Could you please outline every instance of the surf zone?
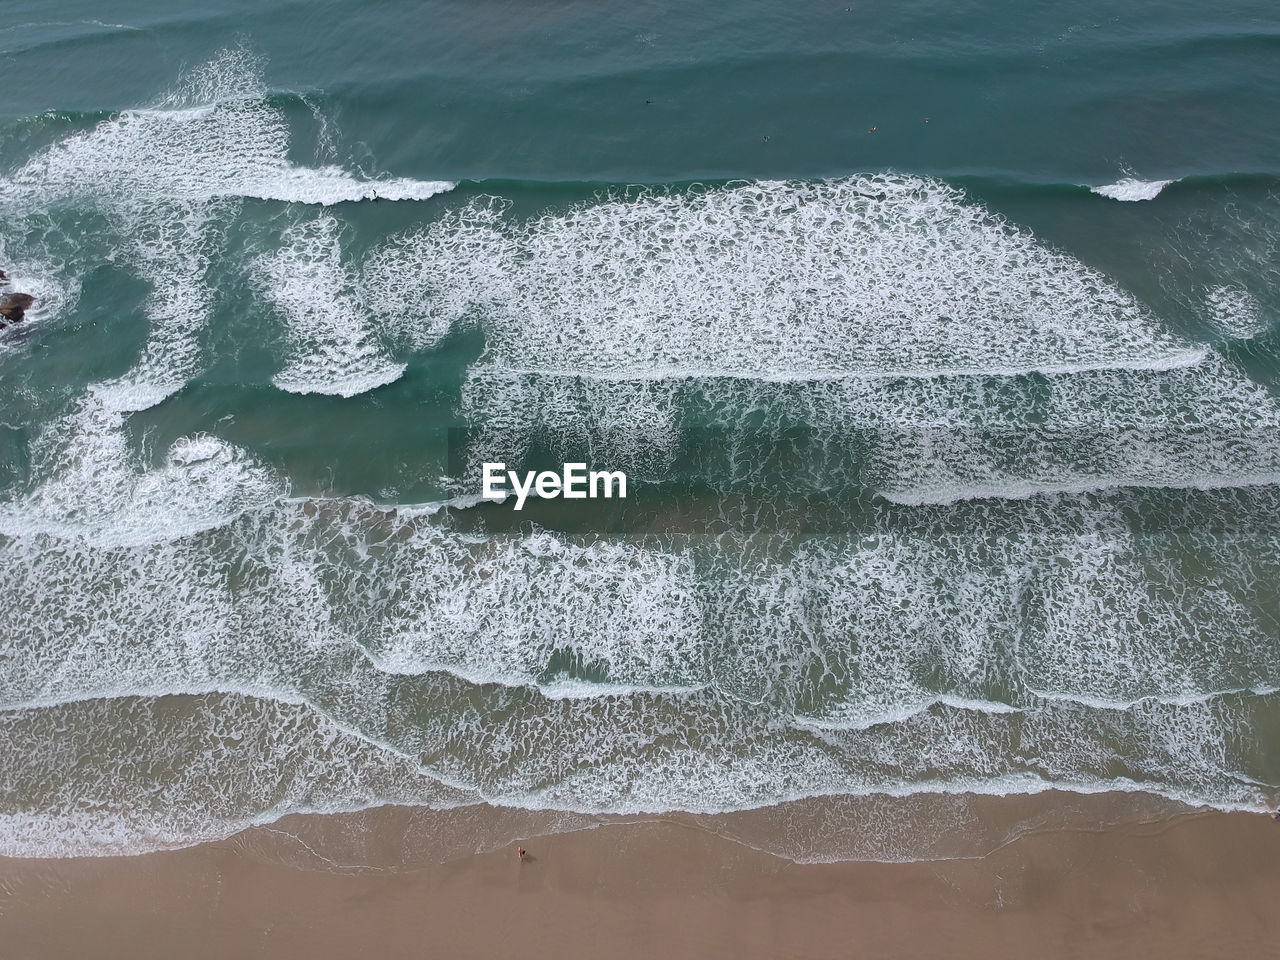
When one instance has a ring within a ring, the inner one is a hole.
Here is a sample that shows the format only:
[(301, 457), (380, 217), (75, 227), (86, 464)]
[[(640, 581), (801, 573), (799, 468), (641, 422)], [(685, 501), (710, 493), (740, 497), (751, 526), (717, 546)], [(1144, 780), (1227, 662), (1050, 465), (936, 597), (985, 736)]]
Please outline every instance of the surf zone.
[(511, 492), (516, 496), (515, 510), (520, 512), (531, 492), (544, 499), (565, 498), (570, 499), (627, 498), (627, 479), (624, 471), (588, 471), (585, 462), (564, 463), (561, 473), (553, 471), (526, 471), (522, 479), (516, 471), (506, 469), (506, 464), (501, 462), (483, 462), (483, 497), (487, 500), (504, 500)]

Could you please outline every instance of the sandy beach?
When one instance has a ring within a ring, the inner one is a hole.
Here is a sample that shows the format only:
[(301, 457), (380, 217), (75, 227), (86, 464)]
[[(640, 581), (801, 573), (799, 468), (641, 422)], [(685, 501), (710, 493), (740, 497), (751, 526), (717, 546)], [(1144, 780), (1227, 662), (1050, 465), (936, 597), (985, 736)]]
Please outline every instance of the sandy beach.
[(0, 960), (775, 960), (1188, 960), (1280, 957), (1280, 494), (1280, 2), (1055, 3), (489, 2), (30, 0), (0, 6), (0, 854)]
[[(1051, 830), (1022, 837), (978, 859), (906, 863), (796, 864), (673, 820), (614, 825), (528, 840), (529, 861), (518, 862), (514, 846), (415, 870), (376, 870), (282, 862), (259, 829), (221, 843), (136, 857), (0, 861), (0, 941), (9, 960), (57, 958), (264, 957), (278, 958), (421, 957), (817, 958), (854, 957), (1226, 957), (1275, 955), (1280, 925), (1273, 903), (1280, 879), (1280, 825), (1263, 815), (1213, 813), (1099, 830)], [(391, 837), (404, 811), (380, 811)], [(291, 829), (284, 820), (271, 828), (279, 838)]]

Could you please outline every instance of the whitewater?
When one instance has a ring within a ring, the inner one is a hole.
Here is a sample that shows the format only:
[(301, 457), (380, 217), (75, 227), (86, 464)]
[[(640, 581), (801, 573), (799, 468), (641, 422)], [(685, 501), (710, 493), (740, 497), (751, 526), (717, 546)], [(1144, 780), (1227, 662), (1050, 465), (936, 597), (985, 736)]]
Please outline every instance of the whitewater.
[[(1280, 799), (1274, 732), (1280, 712), (1280, 403), (1238, 352), (1267, 339), (1272, 316), (1257, 283), (1212, 276), (1176, 323), (1115, 279), (939, 177), (896, 172), (605, 190), (530, 210), (514, 186), (369, 175), (334, 158), (326, 124), (307, 163), (293, 137), (315, 115), (302, 100), (267, 86), (261, 60), (236, 47), (197, 67), (151, 104), (46, 130), (47, 141), (0, 174), (0, 216), (19, 225), (0, 245), (0, 266), (40, 299), (25, 331), (0, 339), (0, 378), (10, 397), (0, 440), (0, 856), (52, 857), (136, 853), (218, 839), (294, 812), (341, 812), (397, 803), (442, 810), (482, 804), (600, 818), (681, 812), (710, 817), (815, 799), (841, 804), (934, 803), (1049, 790), (1149, 794), (1172, 809), (1261, 810)], [(479, 463), (502, 460), (515, 470), (574, 460), (629, 472), (628, 502), (567, 511), (552, 504), (480, 503)], [(926, 839), (901, 824), (857, 853), (813, 842), (775, 851), (798, 858), (928, 855)], [(1164, 182), (1128, 182), (1094, 192), (1156, 208)], [(82, 366), (59, 377), (48, 344), (81, 351)]]

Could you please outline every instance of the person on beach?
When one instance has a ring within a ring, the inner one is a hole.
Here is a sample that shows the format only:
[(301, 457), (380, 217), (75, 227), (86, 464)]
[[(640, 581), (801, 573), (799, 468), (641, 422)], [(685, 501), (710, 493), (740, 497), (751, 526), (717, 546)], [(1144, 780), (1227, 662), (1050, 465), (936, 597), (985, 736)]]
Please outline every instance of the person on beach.
[(527, 852), (523, 847), (517, 846), (517, 857), (520, 862), (525, 862), (527, 858)]

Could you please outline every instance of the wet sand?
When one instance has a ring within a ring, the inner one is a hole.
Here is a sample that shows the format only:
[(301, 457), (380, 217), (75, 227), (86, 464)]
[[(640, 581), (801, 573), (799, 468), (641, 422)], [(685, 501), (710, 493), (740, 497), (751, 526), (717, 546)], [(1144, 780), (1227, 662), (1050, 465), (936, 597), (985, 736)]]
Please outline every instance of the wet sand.
[(1280, 824), (1261, 814), (1203, 814), (1099, 830), (1051, 830), (1022, 837), (979, 859), (907, 863), (795, 864), (674, 820), (624, 824), (527, 840), (531, 860), (519, 863), (513, 847), (418, 869), (369, 871), (288, 864), (249, 834), (221, 843), (136, 857), (65, 860), (0, 860), (0, 953), (8, 960), (39, 958), (424, 958), (712, 958), (964, 957), (1262, 957), (1280, 954)]

